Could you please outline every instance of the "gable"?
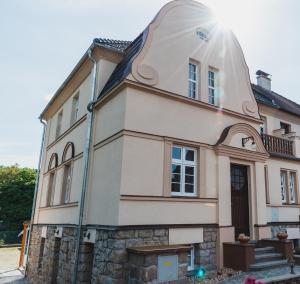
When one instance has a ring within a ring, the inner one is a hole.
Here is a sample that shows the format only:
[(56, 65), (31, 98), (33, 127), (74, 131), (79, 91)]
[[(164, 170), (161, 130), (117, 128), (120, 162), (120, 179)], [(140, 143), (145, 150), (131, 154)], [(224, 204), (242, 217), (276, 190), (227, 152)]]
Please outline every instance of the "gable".
[[(246, 65), (242, 51), (234, 35), (228, 31), (220, 30), (213, 21), (213, 17), (210, 10), (206, 7), (198, 2), (187, 0), (180, 0), (178, 1), (173, 1), (163, 7), (152, 22), (147, 28), (147, 36), (145, 42), (140, 45), (140, 49), (131, 60), (131, 73), (126, 78), (132, 80), (164, 90), (185, 96), (187, 96), (188, 90), (188, 64), (190, 60), (198, 62), (200, 69), (200, 100), (207, 102), (208, 98), (208, 92), (207, 85), (209, 68), (217, 69), (220, 76), (219, 84), (220, 102), (221, 107), (254, 117), (259, 118), (257, 103), (252, 93), (248, 69)], [(204, 40), (199, 37), (199, 31), (208, 31), (209, 36), (208, 40)]]

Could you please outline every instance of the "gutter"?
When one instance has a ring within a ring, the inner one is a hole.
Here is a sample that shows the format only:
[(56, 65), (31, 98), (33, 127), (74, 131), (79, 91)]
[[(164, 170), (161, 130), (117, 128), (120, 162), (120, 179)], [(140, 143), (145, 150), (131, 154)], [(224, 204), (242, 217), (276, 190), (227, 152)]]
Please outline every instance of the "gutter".
[(75, 259), (74, 270), (72, 281), (73, 284), (77, 283), (78, 270), (79, 262), (79, 253), (81, 236), (81, 232), (83, 221), (84, 215), (84, 211), (86, 195), (88, 187), (90, 152), (92, 145), (93, 130), (94, 114), (93, 110), (95, 102), (96, 95), (97, 73), (97, 64), (96, 60), (92, 56), (92, 52), (94, 47), (93, 44), (87, 52), (88, 57), (93, 63), (92, 77), (91, 94), (90, 101), (87, 107), (88, 112), (87, 115), (87, 126), (86, 139), (84, 148), (83, 153), (83, 175), (82, 188), (79, 209), (79, 217), (76, 236), (75, 251), (75, 256), (74, 254)]
[(39, 156), (38, 167), (36, 175), (35, 187), (31, 214), (31, 219), (29, 228), (27, 241), (28, 241), (27, 251), (26, 255), (26, 259), (25, 264), (26, 262), (25, 271), (25, 276), (27, 276), (27, 273), (29, 252), (31, 241), (31, 233), (32, 231), (35, 214), (36, 205), (38, 189), (39, 187), (39, 181), (40, 177), (42, 160), (43, 156), (43, 152), (45, 142), (46, 130), (46, 122), (40, 118), (40, 121), (43, 125), (42, 141), (41, 144)]

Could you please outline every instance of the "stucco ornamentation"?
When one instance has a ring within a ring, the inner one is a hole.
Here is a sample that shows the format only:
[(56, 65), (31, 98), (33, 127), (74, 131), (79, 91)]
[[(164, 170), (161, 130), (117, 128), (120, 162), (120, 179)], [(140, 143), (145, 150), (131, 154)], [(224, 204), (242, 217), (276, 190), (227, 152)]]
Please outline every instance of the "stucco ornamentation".
[[(266, 150), (259, 134), (255, 128), (245, 123), (238, 123), (224, 129), (220, 137), (215, 146), (216, 153), (219, 155), (224, 155), (236, 158), (251, 160), (256, 161), (260, 161), (264, 162), (269, 156), (268, 152)], [(232, 139), (238, 134), (242, 134), (248, 137), (253, 137), (256, 146), (254, 151), (250, 151), (241, 147), (242, 148), (238, 148), (232, 145)]]
[(75, 150), (74, 143), (70, 142), (68, 142), (65, 147), (63, 152), (62, 159), (62, 163), (73, 158), (74, 158), (75, 152)]
[(58, 165), (58, 157), (57, 153), (53, 153), (50, 158), (48, 166), (48, 171), (49, 171), (57, 167)]
[(158, 82), (159, 77), (157, 72), (154, 68), (149, 65), (145, 64), (141, 64), (137, 66), (137, 68), (136, 72), (133, 72), (133, 75), (136, 80), (142, 83), (150, 85), (156, 85)]
[(257, 104), (249, 101), (245, 101), (244, 103), (243, 101), (242, 107), (243, 111), (246, 115), (255, 116), (255, 114), (256, 114), (258, 110), (257, 109)]

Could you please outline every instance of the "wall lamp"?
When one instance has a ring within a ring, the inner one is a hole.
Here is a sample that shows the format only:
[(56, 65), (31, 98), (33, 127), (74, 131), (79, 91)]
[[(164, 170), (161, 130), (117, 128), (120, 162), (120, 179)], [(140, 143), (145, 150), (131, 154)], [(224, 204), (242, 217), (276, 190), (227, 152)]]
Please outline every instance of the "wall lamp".
[(242, 146), (245, 147), (245, 146), (248, 141), (252, 141), (251, 145), (255, 145), (255, 140), (253, 136), (249, 136), (249, 137), (242, 138)]

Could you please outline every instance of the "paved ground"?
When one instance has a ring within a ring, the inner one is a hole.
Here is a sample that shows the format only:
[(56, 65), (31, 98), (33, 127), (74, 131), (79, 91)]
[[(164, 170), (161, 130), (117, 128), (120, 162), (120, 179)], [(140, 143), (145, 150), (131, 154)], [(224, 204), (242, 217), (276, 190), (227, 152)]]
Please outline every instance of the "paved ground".
[(25, 280), (21, 271), (17, 269), (18, 265), (19, 258), (20, 252), (18, 248), (0, 248), (0, 282), (1, 284), (8, 283), (24, 283), (22, 284), (29, 283), (29, 282)]
[(282, 277), (286, 277), (299, 276), (300, 278), (300, 266), (296, 266), (294, 270), (295, 270), (296, 275), (294, 275), (290, 274), (290, 267), (288, 266), (283, 266), (285, 267), (280, 267), (278, 268), (261, 271), (242, 273), (242, 274), (238, 276), (234, 276), (224, 281), (218, 283), (223, 284), (244, 284), (245, 279), (249, 276), (254, 276), (258, 281), (258, 279), (262, 280), (270, 278)]

